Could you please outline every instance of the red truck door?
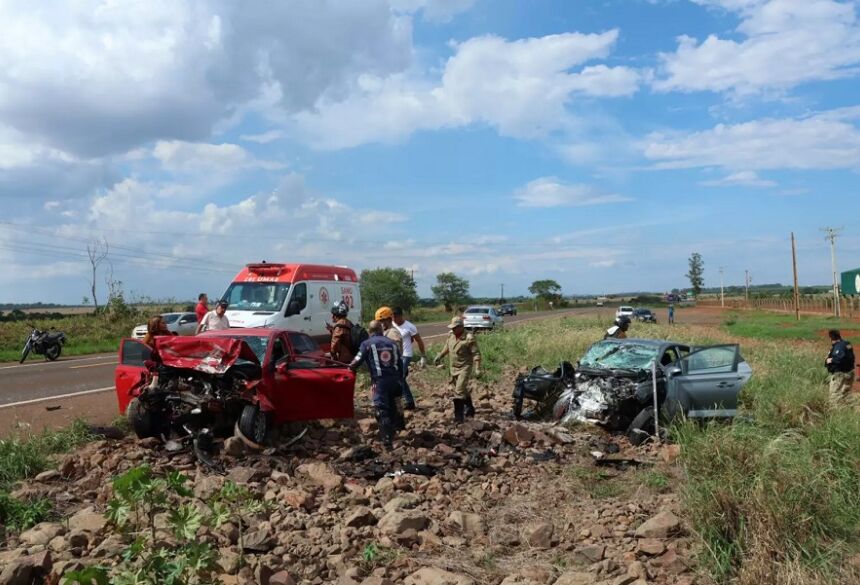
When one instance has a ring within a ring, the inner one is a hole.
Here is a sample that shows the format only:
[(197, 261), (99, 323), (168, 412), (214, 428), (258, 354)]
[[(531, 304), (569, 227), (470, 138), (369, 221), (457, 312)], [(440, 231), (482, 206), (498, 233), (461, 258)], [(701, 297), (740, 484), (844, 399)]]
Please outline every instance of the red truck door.
[(124, 414), (131, 399), (130, 390), (147, 372), (144, 362), (151, 359), (151, 349), (140, 341), (132, 339), (123, 339), (120, 344), (118, 365), (115, 370), (115, 386), (120, 414)]

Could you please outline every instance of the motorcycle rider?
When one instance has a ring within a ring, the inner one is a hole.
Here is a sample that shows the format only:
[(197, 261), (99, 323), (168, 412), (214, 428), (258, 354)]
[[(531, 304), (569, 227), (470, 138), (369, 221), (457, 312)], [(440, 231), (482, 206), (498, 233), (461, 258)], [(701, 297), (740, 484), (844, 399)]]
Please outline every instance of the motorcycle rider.
[(628, 338), (626, 333), (629, 328), (631, 321), (629, 317), (623, 315), (616, 317), (613, 326), (607, 329), (603, 339), (613, 338), (620, 339)]
[(354, 357), (352, 346), (352, 330), (353, 324), (347, 317), (349, 308), (345, 302), (342, 300), (335, 303), (331, 308), (331, 313), (334, 318), (334, 323), (325, 325), (331, 334), (330, 353), (333, 360), (344, 363), (350, 363)]
[(379, 429), (379, 437), (387, 451), (393, 449), (393, 439), (398, 427), (398, 411), (396, 402), (401, 393), (402, 365), (400, 354), (396, 344), (384, 335), (382, 323), (375, 319), (368, 326), (369, 338), (362, 342), (355, 357), (349, 365), (350, 370), (356, 371), (363, 362), (367, 367), (371, 378), (371, 396)]

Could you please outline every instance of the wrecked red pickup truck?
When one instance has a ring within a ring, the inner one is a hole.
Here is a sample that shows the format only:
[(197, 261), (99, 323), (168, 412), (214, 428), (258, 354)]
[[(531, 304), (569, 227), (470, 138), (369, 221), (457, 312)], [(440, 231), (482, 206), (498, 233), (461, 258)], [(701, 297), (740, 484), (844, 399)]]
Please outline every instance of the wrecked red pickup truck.
[(291, 421), (353, 417), (354, 374), (343, 364), (332, 362), (309, 336), (302, 333), (266, 328), (250, 328), (207, 332), (195, 337), (158, 337), (154, 350), (135, 339), (123, 339), (119, 352), (119, 364), (115, 371), (115, 384), (120, 413), (126, 414), (138, 437), (159, 436), (166, 440), (194, 440), (195, 450), (199, 443), (210, 442), (213, 435), (222, 435), (234, 429), (241, 438), (253, 443), (262, 443), (271, 426)]

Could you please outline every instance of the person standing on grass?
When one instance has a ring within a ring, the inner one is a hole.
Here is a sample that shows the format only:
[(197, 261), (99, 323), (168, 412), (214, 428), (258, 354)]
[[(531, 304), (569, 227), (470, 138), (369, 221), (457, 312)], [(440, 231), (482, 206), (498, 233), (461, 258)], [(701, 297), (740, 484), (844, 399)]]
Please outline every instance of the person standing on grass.
[(835, 407), (842, 405), (852, 390), (855, 377), (855, 355), (851, 343), (843, 339), (839, 331), (832, 328), (828, 333), (831, 343), (831, 349), (825, 361), (826, 368), (830, 374), (829, 389), (831, 405)]
[(668, 323), (670, 324), (674, 324), (675, 322), (675, 312), (674, 305), (670, 304), (668, 307)]
[(198, 323), (202, 321), (205, 316), (209, 311), (208, 306), (208, 297), (206, 293), (200, 293), (198, 297), (198, 302), (195, 308), (195, 312)]
[(230, 324), (226, 315), (226, 311), (229, 303), (223, 299), (218, 301), (214, 310), (208, 312), (198, 324), (195, 335), (204, 331), (215, 330), (226, 330), (230, 328)]
[[(426, 355), (426, 350), (422, 339), (418, 331), (416, 326), (404, 318), (402, 307), (395, 307), (393, 310), (393, 327), (397, 329), (401, 335), (402, 339), (403, 385), (402, 393), (405, 410), (413, 410), (416, 408), (414, 397), (411, 392), (407, 379), (409, 372), (409, 367), (414, 355), (414, 344), (417, 344), (419, 350), (422, 356)], [(422, 365), (426, 358), (423, 357), (421, 357)]]

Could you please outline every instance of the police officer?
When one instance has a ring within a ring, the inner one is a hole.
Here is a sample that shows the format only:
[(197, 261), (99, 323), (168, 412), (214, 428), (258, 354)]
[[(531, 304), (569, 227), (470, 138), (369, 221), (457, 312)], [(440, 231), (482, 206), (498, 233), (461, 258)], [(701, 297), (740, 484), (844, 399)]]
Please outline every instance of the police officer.
[(448, 327), (451, 331), (446, 340), (445, 345), (434, 361), (435, 365), (439, 366), (445, 356), (449, 355), (450, 379), (449, 384), (454, 388), (454, 420), (459, 423), (464, 421), (464, 416), (473, 417), (476, 412), (472, 401), (469, 383), (473, 373), (477, 377), (481, 377), (481, 354), (473, 334), (465, 332), (463, 320), (455, 317)]
[(851, 343), (843, 339), (839, 331), (834, 329), (828, 332), (831, 343), (831, 349), (825, 361), (826, 367), (830, 375), (829, 387), (831, 406), (838, 406), (843, 403), (852, 389), (855, 377), (855, 356)]
[(333, 360), (344, 363), (350, 363), (354, 357), (352, 345), (352, 330), (353, 324), (347, 317), (349, 308), (345, 302), (342, 300), (335, 303), (331, 308), (331, 313), (334, 319), (334, 323), (326, 326), (331, 334), (330, 350), (330, 354)]
[(613, 326), (607, 329), (603, 339), (613, 338), (620, 339), (626, 339), (627, 337), (626, 333), (629, 328), (631, 321), (629, 317), (623, 315), (616, 318)]
[(362, 342), (356, 355), (348, 367), (355, 372), (363, 362), (367, 366), (371, 379), (371, 395), (379, 430), (379, 438), (387, 450), (393, 449), (393, 440), (398, 424), (397, 418), (398, 412), (396, 401), (401, 394), (402, 364), (400, 355), (395, 343), (384, 336), (381, 322), (374, 320), (368, 326), (369, 338)]

